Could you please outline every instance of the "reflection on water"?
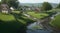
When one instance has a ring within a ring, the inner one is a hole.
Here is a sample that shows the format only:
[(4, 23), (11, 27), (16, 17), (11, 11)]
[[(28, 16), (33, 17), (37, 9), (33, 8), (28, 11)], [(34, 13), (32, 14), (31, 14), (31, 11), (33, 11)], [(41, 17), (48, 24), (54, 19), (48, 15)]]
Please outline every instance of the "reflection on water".
[(42, 26), (38, 27), (39, 25), (35, 22), (27, 26), (27, 33), (51, 33), (51, 31), (46, 30), (41, 27)]
[(38, 23), (36, 22), (33, 23), (27, 26), (28, 29), (42, 29), (42, 27), (38, 25), (39, 21)]
[[(37, 22), (35, 22), (27, 26), (27, 31), (25, 32), (30, 33), (51, 33), (52, 31), (52, 30), (48, 28), (50, 30), (44, 29), (43, 29), (41, 24), (39, 25), (38, 26)], [(60, 12), (54, 15), (52, 15), (51, 19), (54, 19), (54, 17), (60, 14)], [(39, 23), (39, 22), (38, 21), (38, 23)]]

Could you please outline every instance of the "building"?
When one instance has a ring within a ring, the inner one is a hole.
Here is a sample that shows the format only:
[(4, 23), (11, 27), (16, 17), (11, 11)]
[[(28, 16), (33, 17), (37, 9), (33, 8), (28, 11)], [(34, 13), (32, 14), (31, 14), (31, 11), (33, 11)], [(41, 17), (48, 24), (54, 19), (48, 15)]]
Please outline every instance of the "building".
[(9, 8), (13, 11), (14, 11), (14, 8), (12, 7)]
[(1, 12), (4, 13), (10, 13), (11, 12), (8, 5), (6, 4), (1, 4)]

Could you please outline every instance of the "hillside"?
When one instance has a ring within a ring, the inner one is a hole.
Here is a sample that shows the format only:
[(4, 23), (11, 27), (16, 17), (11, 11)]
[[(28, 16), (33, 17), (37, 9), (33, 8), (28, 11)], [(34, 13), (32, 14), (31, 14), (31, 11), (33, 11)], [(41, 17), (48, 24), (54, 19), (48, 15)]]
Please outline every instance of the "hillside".
[[(42, 3), (20, 3), (21, 6), (30, 6), (41, 7), (42, 5)], [(54, 8), (59, 4), (54, 3), (50, 3), (53, 7)]]

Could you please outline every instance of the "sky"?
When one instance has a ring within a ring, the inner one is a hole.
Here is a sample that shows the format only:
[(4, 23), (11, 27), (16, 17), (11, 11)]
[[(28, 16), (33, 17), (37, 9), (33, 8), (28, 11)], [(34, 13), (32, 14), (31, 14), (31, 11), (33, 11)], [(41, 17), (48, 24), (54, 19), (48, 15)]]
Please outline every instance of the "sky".
[(41, 3), (45, 2), (54, 3), (60, 3), (60, 0), (17, 0), (21, 3)]
[[(21, 3), (41, 3), (45, 2), (54, 3), (60, 3), (60, 0), (17, 0)], [(2, 0), (0, 0), (0, 1), (1, 1)]]

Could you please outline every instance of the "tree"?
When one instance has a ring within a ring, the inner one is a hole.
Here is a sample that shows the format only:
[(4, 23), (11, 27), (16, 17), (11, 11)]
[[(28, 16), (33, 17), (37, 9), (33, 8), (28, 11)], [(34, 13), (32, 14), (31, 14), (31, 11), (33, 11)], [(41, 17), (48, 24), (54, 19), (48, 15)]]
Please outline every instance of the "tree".
[(19, 3), (18, 0), (3, 0), (1, 2), (4, 4), (10, 5), (8, 6), (11, 7), (17, 8)]
[(52, 8), (51, 4), (47, 2), (44, 2), (42, 5), (42, 10), (45, 11), (53, 9)]
[(58, 8), (60, 8), (60, 2), (57, 7)]
[(8, 0), (1, 0), (2, 5), (3, 4), (7, 3)]

